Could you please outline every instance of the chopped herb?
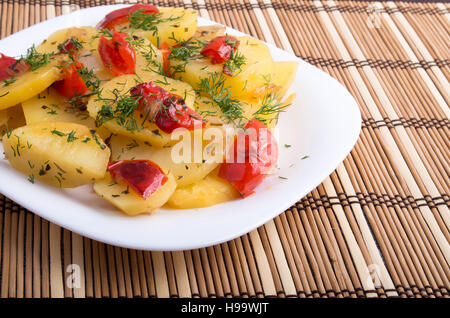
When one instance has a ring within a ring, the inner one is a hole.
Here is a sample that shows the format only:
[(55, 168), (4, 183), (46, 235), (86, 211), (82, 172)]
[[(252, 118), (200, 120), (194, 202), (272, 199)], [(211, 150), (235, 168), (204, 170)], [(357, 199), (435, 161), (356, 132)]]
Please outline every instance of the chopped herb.
[(13, 77), (8, 79), (3, 79), (3, 86), (6, 87), (12, 84), (17, 81), (17, 79)]
[(288, 178), (280, 176), (278, 177), (281, 179), (288, 179)]
[(231, 97), (231, 93), (229, 87), (225, 87), (225, 83), (226, 77), (221, 73), (212, 73), (206, 78), (202, 78), (198, 86), (198, 93), (207, 95), (218, 105), (222, 112), (222, 115), (227, 122), (233, 124), (238, 127), (242, 127), (243, 125), (244, 110), (243, 110), (241, 102), (237, 99)]
[(223, 67), (224, 73), (231, 76), (234, 76), (240, 73), (241, 69), (241, 68), (244, 64), (245, 66), (246, 60), (245, 56), (240, 53), (239, 50), (237, 50), (231, 52), (231, 56), (229, 60), (225, 62), (224, 66)]
[(75, 131), (72, 130), (68, 135), (67, 133), (67, 142), (73, 142), (73, 141), (78, 139), (79, 138), (75, 137)]
[(55, 129), (54, 128), (51, 132), (51, 133), (62, 137), (65, 136), (66, 136), (66, 134)]
[[(267, 124), (277, 119), (277, 116), (279, 113), (285, 111), (283, 110), (291, 105), (289, 104), (283, 104), (279, 102), (279, 97), (277, 93), (271, 92), (265, 94), (261, 102), (261, 106), (257, 111), (253, 113), (253, 118), (254, 118)], [(269, 116), (269, 118), (266, 117)]]
[(309, 158), (309, 156), (307, 155), (304, 156), (300, 159), (303, 160)]
[(88, 137), (87, 137), (83, 140), (81, 141), (84, 143), (86, 143), (92, 139)]
[(50, 62), (50, 58), (53, 54), (46, 53), (44, 54), (37, 52), (34, 45), (28, 49), (27, 52), (26, 56), (19, 59), (19, 62), (23, 60), (24, 61), (30, 65), (31, 72), (41, 67), (46, 65)]
[(285, 144), (284, 146), (285, 148), (289, 148), (292, 146), (289, 144)]
[(30, 182), (33, 184), (34, 184), (34, 175), (29, 175), (28, 180)]

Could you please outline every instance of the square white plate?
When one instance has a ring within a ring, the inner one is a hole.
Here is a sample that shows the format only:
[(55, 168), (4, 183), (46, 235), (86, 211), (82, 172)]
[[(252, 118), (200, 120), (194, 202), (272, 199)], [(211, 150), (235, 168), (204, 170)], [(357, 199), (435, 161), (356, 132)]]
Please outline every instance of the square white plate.
[[(156, 214), (131, 217), (124, 215), (94, 193), (91, 186), (85, 186), (74, 189), (57, 189), (38, 182), (31, 184), (24, 175), (12, 169), (6, 160), (0, 160), (0, 192), (31, 211), (56, 224), (90, 238), (114, 245), (130, 248), (149, 250), (178, 250), (198, 248), (220, 243), (247, 233), (275, 217), (316, 187), (331, 173), (348, 154), (354, 145), (359, 135), (361, 124), (360, 112), (357, 103), (347, 90), (334, 79), (317, 68), (278, 48), (268, 45), (275, 61), (299, 61), (299, 66), (296, 79), (289, 92), (296, 92), (297, 96), (291, 107), (281, 114), (278, 126), (279, 132), (279, 169), (277, 175), (267, 177), (252, 196), (207, 208), (184, 210), (163, 209)], [(20, 56), (33, 44), (38, 44), (56, 30), (73, 26), (95, 25), (109, 12), (124, 5), (116, 5), (84, 9), (46, 21), (14, 34), (0, 41), (0, 52), (10, 56)], [(208, 25), (216, 23), (199, 17), (199, 25)], [(230, 28), (226, 31), (232, 35), (243, 36), (239, 31)], [(0, 143), (0, 159), (3, 158), (3, 149)], [(288, 149), (285, 144), (292, 145)]]

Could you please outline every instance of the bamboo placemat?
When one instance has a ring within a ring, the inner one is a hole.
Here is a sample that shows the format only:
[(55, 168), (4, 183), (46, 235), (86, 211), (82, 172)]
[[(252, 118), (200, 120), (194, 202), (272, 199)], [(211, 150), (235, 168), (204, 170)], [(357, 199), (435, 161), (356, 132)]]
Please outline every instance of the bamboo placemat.
[[(195, 250), (174, 252), (149, 252), (119, 248), (84, 238), (50, 223), (0, 195), (1, 297), (327, 297), (449, 297), (450, 283), (449, 143), (450, 5), (442, 3), (326, 1), (214, 0), (180, 0), (176, 1), (149, 1), (161, 6), (182, 6), (198, 10), (202, 16), (230, 26), (276, 45), (319, 67), (344, 84), (358, 101), (363, 119), (361, 135), (354, 149), (341, 165), (319, 186), (284, 213), (251, 233), (223, 244)], [(128, 1), (84, 0), (34, 0), (4, 1), (0, 5), (0, 36), (4, 37), (38, 22), (81, 8)], [(81, 278), (72, 289), (68, 283), (76, 275)]]

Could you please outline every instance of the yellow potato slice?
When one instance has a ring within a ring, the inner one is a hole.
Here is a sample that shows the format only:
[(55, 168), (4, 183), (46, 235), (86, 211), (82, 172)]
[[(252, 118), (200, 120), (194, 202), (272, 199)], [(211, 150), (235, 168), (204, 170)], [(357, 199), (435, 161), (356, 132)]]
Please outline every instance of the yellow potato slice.
[[(153, 45), (158, 46), (163, 43), (166, 43), (172, 46), (180, 42), (186, 41), (194, 35), (197, 27), (197, 11), (189, 9), (177, 8), (159, 8), (160, 12), (157, 21), (162, 21), (158, 23), (150, 25), (141, 24), (143, 26), (135, 29), (130, 27), (130, 23), (123, 24), (116, 27), (116, 30), (130, 34), (144, 37), (148, 39)], [(155, 24), (157, 31), (150, 29)]]
[(128, 186), (124, 183), (118, 183), (114, 181), (109, 173), (107, 173), (104, 179), (95, 183), (93, 188), (96, 193), (126, 214), (132, 216), (144, 213), (152, 213), (156, 211), (165, 204), (176, 188), (176, 183), (172, 174), (168, 173), (168, 179), (164, 185), (146, 199), (144, 199)]
[(98, 135), (92, 133), (88, 127), (74, 123), (56, 122), (43, 122), (18, 128), (5, 135), (2, 140), (6, 158), (14, 168), (29, 176), (29, 181), (40, 180), (56, 187), (69, 188), (87, 184), (104, 177), (110, 155), (110, 151)]
[(88, 112), (70, 104), (66, 98), (58, 94), (52, 87), (43, 92), (22, 103), (23, 113), (24, 113), (27, 124), (32, 124), (40, 122), (68, 122), (81, 124), (86, 126), (91, 129), (95, 129), (102, 139), (105, 139), (112, 134), (104, 127), (97, 127), (94, 119), (90, 117)]
[(195, 183), (185, 187), (178, 187), (169, 199), (167, 203), (167, 206), (178, 209), (188, 209), (208, 207), (221, 203), (239, 198), (240, 196), (237, 190), (227, 181), (217, 176), (216, 170), (203, 179)]
[[(110, 147), (112, 152), (111, 159), (113, 161), (124, 160), (150, 160), (156, 163), (161, 167), (171, 172), (174, 176), (176, 181), (179, 186), (185, 186), (196, 182), (202, 179), (218, 166), (219, 162), (206, 161), (194, 162), (194, 147), (192, 142), (191, 153), (191, 158), (190, 162), (174, 162), (172, 152), (174, 147), (157, 148), (136, 140), (123, 136), (113, 136), (110, 140)], [(201, 151), (209, 145), (210, 141), (205, 140)]]
[[(224, 87), (228, 89), (233, 98), (248, 99), (259, 92), (260, 89), (265, 86), (267, 82), (274, 70), (274, 64), (268, 47), (262, 42), (256, 39), (245, 36), (243, 37), (238, 37), (240, 44), (237, 51), (245, 57), (245, 64), (241, 67), (241, 71), (237, 71), (233, 76), (223, 75), (224, 81)], [(171, 70), (174, 78), (179, 79), (190, 84), (194, 88), (198, 90), (201, 79), (211, 79), (211, 73), (222, 74), (223, 64), (211, 64), (210, 58), (204, 56), (203, 58), (191, 59), (186, 62), (175, 59), (171, 59)]]
[[(147, 82), (151, 81), (174, 94), (178, 95), (184, 98), (185, 102), (188, 107), (193, 108), (193, 104), (195, 99), (195, 93), (189, 85), (180, 81), (165, 77), (155, 73), (150, 72), (140, 77), (133, 75), (126, 75), (117, 77), (108, 82), (101, 85), (101, 94), (92, 96), (88, 102), (87, 109), (91, 116), (96, 119), (100, 111), (106, 105), (114, 109), (118, 106), (114, 101), (122, 96), (130, 96), (129, 91), (141, 81)], [(145, 121), (145, 116), (137, 111), (133, 115), (134, 120), (137, 124), (139, 129), (129, 130), (122, 125), (118, 124), (116, 120), (109, 120), (102, 125), (113, 133), (127, 136), (139, 140), (149, 142), (152, 146), (159, 147), (176, 143), (177, 141), (171, 139), (171, 135), (164, 132), (159, 129), (156, 124)]]
[(5, 109), (18, 104), (40, 93), (56, 81), (62, 79), (63, 73), (60, 67), (62, 61), (60, 57), (55, 57), (46, 65), (42, 66), (34, 71), (29, 71), (17, 77), (15, 81), (8, 85), (4, 84), (0, 84), (0, 110)]

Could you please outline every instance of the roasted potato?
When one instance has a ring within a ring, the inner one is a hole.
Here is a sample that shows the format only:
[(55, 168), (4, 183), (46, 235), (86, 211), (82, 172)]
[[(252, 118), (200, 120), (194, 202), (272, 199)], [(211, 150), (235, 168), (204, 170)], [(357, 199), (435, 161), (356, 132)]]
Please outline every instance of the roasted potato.
[(146, 199), (144, 199), (131, 189), (124, 183), (118, 183), (113, 180), (108, 171), (104, 179), (95, 183), (93, 188), (96, 193), (125, 213), (132, 216), (144, 213), (152, 213), (165, 204), (176, 188), (176, 181), (171, 173), (167, 174), (168, 178), (164, 185)]
[[(274, 64), (269, 49), (265, 44), (258, 40), (250, 37), (239, 37), (240, 44), (237, 51), (245, 57), (245, 64), (242, 65), (241, 70), (236, 72), (233, 76), (222, 75), (225, 83), (223, 88), (227, 88), (233, 98), (247, 99), (258, 93), (267, 83), (269, 78), (274, 71)], [(197, 89), (201, 88), (200, 84), (202, 79), (208, 80), (211, 87), (215, 86), (211, 79), (211, 73), (222, 74), (223, 68), (223, 64), (212, 64), (210, 58), (204, 57), (198, 57), (185, 61), (174, 58), (170, 60), (172, 73), (174, 78), (179, 79), (190, 84), (193, 88)], [(208, 92), (204, 91), (203, 93), (207, 95)]]
[[(146, 143), (123, 136), (113, 136), (110, 140), (110, 146), (112, 153), (111, 157), (112, 161), (125, 160), (150, 160), (167, 170), (171, 172), (174, 176), (178, 186), (185, 186), (196, 182), (202, 179), (218, 166), (220, 162), (207, 161), (203, 162), (201, 158), (199, 162), (194, 162), (194, 147), (192, 142), (191, 160), (187, 162), (174, 162), (173, 158), (178, 154), (173, 154), (174, 150), (173, 147), (157, 148)], [(204, 153), (206, 147), (212, 150), (212, 145), (215, 141), (208, 141), (204, 140), (203, 143), (204, 144), (200, 151)], [(217, 150), (220, 146), (218, 144)]]
[(14, 79), (15, 81), (7, 85), (4, 83), (0, 84), (0, 110), (5, 109), (18, 104), (40, 93), (56, 81), (62, 79), (63, 75), (62, 68), (61, 70), (62, 58), (57, 57), (51, 60), (45, 65), (40, 67), (33, 71), (28, 71)]
[(91, 129), (95, 129), (100, 136), (105, 139), (112, 134), (104, 127), (96, 127), (95, 120), (89, 116), (89, 113), (85, 110), (79, 109), (81, 108), (71, 104), (66, 98), (60, 95), (52, 88), (50, 88), (28, 100), (22, 103), (23, 112), (25, 116), (26, 122), (28, 125), (40, 122), (67, 122), (76, 123), (87, 126)]
[(88, 127), (74, 123), (58, 122), (42, 122), (14, 129), (4, 136), (2, 141), (6, 157), (12, 166), (28, 176), (30, 182), (40, 180), (57, 187), (70, 188), (90, 183), (104, 177), (110, 155), (110, 151), (97, 134), (91, 132)]
[[(91, 97), (87, 106), (88, 111), (93, 118), (98, 118), (102, 113), (102, 109), (108, 108), (117, 109), (117, 104), (116, 100), (121, 98), (130, 96), (129, 91), (141, 80), (145, 82), (152, 81), (163, 88), (173, 93), (182, 97), (188, 107), (193, 108), (195, 94), (189, 84), (184, 83), (155, 73), (148, 73), (141, 77), (133, 75), (126, 75), (117, 77), (101, 86), (101, 93), (95, 95)], [(128, 136), (135, 139), (148, 142), (153, 146), (160, 147), (176, 143), (176, 140), (171, 140), (171, 135), (164, 132), (159, 129), (155, 123), (145, 122), (145, 117), (136, 110), (133, 115), (132, 119), (138, 125), (138, 129), (128, 129), (124, 125), (120, 125), (115, 119), (103, 122), (103, 126), (113, 133)]]
[(153, 45), (158, 46), (163, 43), (166, 43), (171, 46), (189, 40), (194, 34), (197, 27), (197, 11), (188, 9), (178, 8), (159, 8), (160, 12), (157, 13), (156, 20), (146, 24), (144, 20), (137, 17), (132, 24), (128, 22), (117, 26), (115, 29), (122, 32), (147, 38)]
[(203, 179), (197, 182), (184, 187), (178, 187), (169, 199), (167, 203), (167, 206), (178, 209), (184, 209), (203, 208), (239, 198), (240, 196), (236, 189), (227, 181), (217, 176), (216, 170)]

